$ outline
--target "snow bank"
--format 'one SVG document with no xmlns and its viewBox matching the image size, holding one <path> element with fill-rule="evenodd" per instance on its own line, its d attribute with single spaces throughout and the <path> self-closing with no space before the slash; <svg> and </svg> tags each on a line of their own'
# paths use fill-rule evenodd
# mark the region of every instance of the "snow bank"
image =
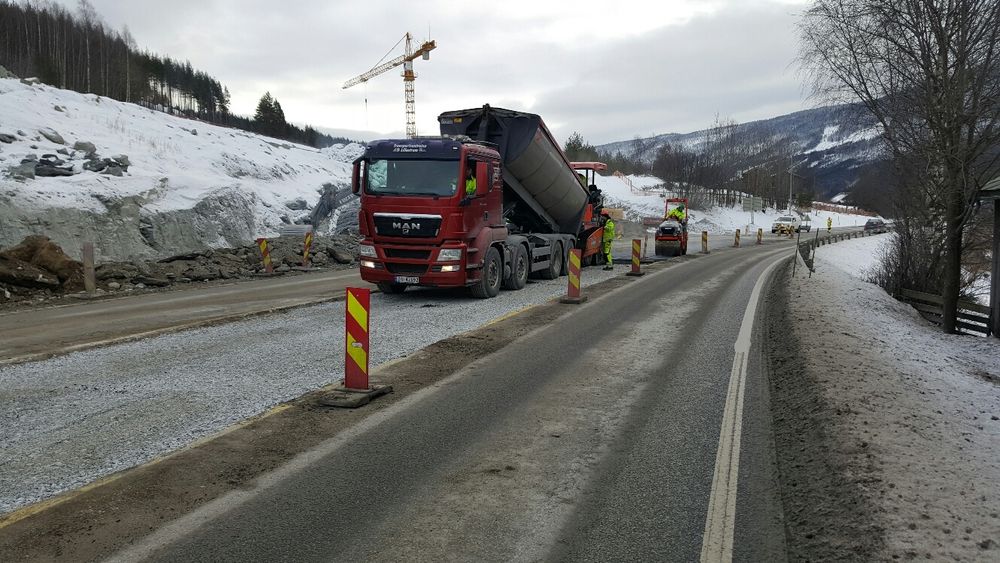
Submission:
<svg viewBox="0 0 1000 563">
<path fill-rule="evenodd" d="M 233 238 L 209 228 L 203 233 L 191 233 L 191 245 L 198 241 L 204 246 L 243 242 L 252 237 L 274 235 L 281 224 L 304 219 L 319 201 L 324 185 L 346 185 L 350 179 L 350 162 L 364 149 L 357 145 L 337 146 L 321 150 L 163 113 L 101 97 L 43 86 L 29 86 L 12 79 L 0 79 L 0 133 L 14 137 L 14 143 L 0 144 L 0 220 L 7 225 L 0 232 L 0 246 L 9 245 L 27 234 L 46 234 L 71 249 L 79 247 L 79 237 L 110 228 L 115 221 L 124 221 L 131 227 L 115 236 L 118 244 L 133 251 L 124 254 L 160 254 L 155 241 L 131 240 L 127 234 L 139 239 L 141 223 L 168 225 L 161 215 L 193 210 L 205 216 L 199 205 L 210 200 L 213 213 L 226 213 L 226 206 L 238 206 L 241 226 L 230 226 L 240 233 Z M 30 155 L 42 156 L 50 153 L 75 165 L 76 176 L 16 181 L 5 172 Z M 71 149 L 77 141 L 93 143 L 102 158 L 126 154 L 131 165 L 123 178 L 81 170 L 85 154 Z M 45 127 L 54 130 L 65 140 L 65 146 L 40 134 Z M 105 256 L 117 242 L 108 239 L 103 246 Z M 122 214 L 123 205 L 134 215 Z"/>
<path fill-rule="evenodd" d="M 789 287 L 791 333 L 804 340 L 799 348 L 803 363 L 800 386 L 815 380 L 824 404 L 811 416 L 827 421 L 824 431 L 831 436 L 826 455 L 877 509 L 873 516 L 885 534 L 885 552 L 877 559 L 997 560 L 1000 548 L 1000 416 L 1000 340 L 944 334 L 918 316 L 912 308 L 891 298 L 880 288 L 857 279 L 858 261 L 867 261 L 861 247 L 867 246 L 869 254 L 887 238 L 883 236 L 819 247 L 816 256 L 816 271 L 810 279 L 801 274 Z M 838 541 L 825 535 L 835 534 L 837 514 L 823 514 L 819 506 L 821 541 Z M 843 537 L 839 545 L 850 546 L 855 538 Z"/>
</svg>

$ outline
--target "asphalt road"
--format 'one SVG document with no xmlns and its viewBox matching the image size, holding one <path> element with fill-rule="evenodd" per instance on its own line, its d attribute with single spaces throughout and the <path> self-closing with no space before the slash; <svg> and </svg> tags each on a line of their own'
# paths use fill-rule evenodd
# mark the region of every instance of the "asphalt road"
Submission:
<svg viewBox="0 0 1000 563">
<path fill-rule="evenodd" d="M 779 561 L 784 558 L 783 529 L 775 481 L 767 389 L 758 334 L 738 340 L 753 290 L 765 269 L 791 250 L 771 245 L 709 255 L 667 268 L 581 306 L 566 306 L 566 315 L 442 380 L 388 407 L 262 478 L 251 488 L 228 494 L 171 523 L 116 555 L 115 560 L 202 561 L 468 561 L 584 560 L 589 561 L 689 561 L 699 559 L 711 547 L 704 531 L 709 527 L 730 539 L 732 559 Z M 738 376 L 739 342 L 747 346 L 745 381 Z M 725 463 L 720 442 L 736 445 L 736 455 Z"/>
<path fill-rule="evenodd" d="M 22 310 L 0 315 L 0 364 L 38 359 L 106 343 L 120 339 L 155 334 L 162 331 L 195 326 L 252 314 L 323 301 L 342 295 L 346 286 L 362 283 L 356 269 L 313 273 L 308 275 L 264 279 L 205 288 L 197 288 L 80 303 L 56 307 Z"/>
</svg>

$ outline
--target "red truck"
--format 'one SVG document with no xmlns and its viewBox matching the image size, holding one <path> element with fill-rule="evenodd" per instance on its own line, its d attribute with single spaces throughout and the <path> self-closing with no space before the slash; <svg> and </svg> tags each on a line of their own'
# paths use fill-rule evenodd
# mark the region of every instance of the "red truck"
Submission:
<svg viewBox="0 0 1000 563">
<path fill-rule="evenodd" d="M 446 112 L 439 116 L 441 136 L 371 141 L 355 164 L 351 189 L 362 198 L 358 222 L 363 239 L 360 248 L 360 276 L 387 293 L 402 293 L 408 286 L 469 287 L 476 298 L 495 297 L 501 289 L 523 289 L 530 274 L 549 280 L 564 274 L 569 250 L 580 247 L 585 259 L 600 252 L 601 224 L 593 211 L 596 200 L 579 173 L 571 165 L 538 115 L 485 106 L 481 108 Z"/>
</svg>

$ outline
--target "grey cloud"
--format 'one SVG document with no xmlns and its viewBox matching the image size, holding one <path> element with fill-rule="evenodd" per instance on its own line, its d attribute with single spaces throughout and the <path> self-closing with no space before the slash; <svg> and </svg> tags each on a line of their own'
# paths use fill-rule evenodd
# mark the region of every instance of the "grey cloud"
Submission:
<svg viewBox="0 0 1000 563">
<path fill-rule="evenodd" d="M 635 134 L 698 129 L 709 124 L 717 113 L 744 119 L 768 117 L 767 111 L 790 111 L 802 108 L 798 81 L 789 65 L 795 54 L 794 8 L 762 1 L 718 0 L 719 12 L 629 38 L 611 39 L 600 21 L 586 27 L 593 31 L 573 44 L 547 34 L 553 20 L 499 9 L 484 13 L 473 4 L 434 0 L 419 2 L 300 0 L 282 3 L 260 0 L 177 0 L 167 3 L 126 0 L 91 0 L 113 28 L 128 23 L 141 46 L 184 60 L 220 79 L 233 93 L 235 111 L 249 113 L 265 89 L 278 96 L 290 120 L 332 128 L 379 128 L 387 132 L 402 129 L 404 88 L 396 70 L 347 92 L 340 89 L 343 81 L 371 67 L 407 29 L 422 37 L 429 30 L 440 46 L 428 62 L 418 61 L 417 102 L 418 126 L 423 133 L 435 130 L 435 115 L 450 108 L 478 106 L 486 102 L 539 112 L 562 139 L 576 129 L 594 143 L 632 138 Z M 655 17 L 645 5 L 621 5 L 613 9 L 636 11 L 636 18 Z M 367 91 L 369 125 L 365 120 L 364 98 Z M 73 8 L 75 0 L 61 0 Z"/>
</svg>

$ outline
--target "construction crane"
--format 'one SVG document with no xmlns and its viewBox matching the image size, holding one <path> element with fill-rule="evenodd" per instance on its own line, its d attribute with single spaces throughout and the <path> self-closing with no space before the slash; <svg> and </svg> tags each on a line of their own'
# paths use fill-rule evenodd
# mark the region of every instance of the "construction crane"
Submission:
<svg viewBox="0 0 1000 563">
<path fill-rule="evenodd" d="M 379 63 L 368 71 L 345 82 L 342 89 L 346 89 L 369 80 L 399 65 L 403 65 L 402 75 L 404 82 L 406 113 L 406 133 L 408 138 L 416 137 L 414 81 L 418 75 L 413 71 L 413 61 L 418 58 L 429 60 L 430 51 L 436 47 L 435 41 L 431 40 L 424 42 L 415 52 L 412 47 L 412 35 L 407 32 L 403 38 L 391 49 L 390 54 L 401 42 L 405 41 L 405 54 L 388 61 Z"/>
</svg>

